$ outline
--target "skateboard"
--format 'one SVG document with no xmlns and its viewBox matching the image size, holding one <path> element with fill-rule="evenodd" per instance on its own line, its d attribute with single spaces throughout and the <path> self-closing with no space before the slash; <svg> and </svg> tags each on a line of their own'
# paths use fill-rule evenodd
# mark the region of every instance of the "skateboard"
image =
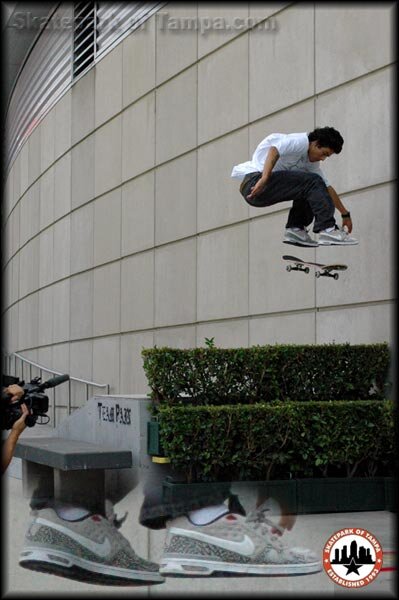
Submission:
<svg viewBox="0 0 399 600">
<path fill-rule="evenodd" d="M 294 270 L 309 273 L 310 269 L 309 266 L 314 267 L 320 269 L 315 272 L 316 278 L 323 277 L 333 277 L 336 281 L 339 277 L 339 273 L 334 273 L 334 271 L 346 270 L 348 265 L 338 264 L 324 264 L 306 261 L 296 257 L 288 255 L 283 255 L 282 259 L 289 261 L 293 263 L 293 265 L 287 265 L 286 270 L 290 271 Z"/>
</svg>

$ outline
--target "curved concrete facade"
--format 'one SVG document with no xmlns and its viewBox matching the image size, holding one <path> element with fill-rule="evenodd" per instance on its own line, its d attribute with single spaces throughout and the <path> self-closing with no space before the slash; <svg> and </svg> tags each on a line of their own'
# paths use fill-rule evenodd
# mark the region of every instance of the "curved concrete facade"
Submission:
<svg viewBox="0 0 399 600">
<path fill-rule="evenodd" d="M 36 127 L 14 161 L 7 180 L 5 210 L 4 320 L 7 352 L 18 351 L 32 360 L 75 376 L 111 384 L 111 394 L 134 394 L 148 391 L 140 354 L 143 347 L 170 345 L 180 347 L 202 346 L 205 338 L 214 337 L 216 345 L 229 347 L 276 343 L 366 343 L 391 340 L 394 266 L 392 262 L 394 181 L 392 154 L 393 40 L 394 3 L 370 5 L 251 3 L 231 7 L 200 4 L 168 5 L 146 23 L 146 27 L 129 35 L 71 88 Z M 248 160 L 258 142 L 269 133 L 303 131 L 331 124 L 345 137 L 344 152 L 324 162 L 325 172 L 352 214 L 359 245 L 351 248 L 323 248 L 302 250 L 310 260 L 347 263 L 350 267 L 337 281 L 287 272 L 281 256 L 289 248 L 281 243 L 289 202 L 264 209 L 249 208 L 240 196 L 237 181 L 230 179 L 232 165 Z M 170 29 L 164 26 L 182 18 L 247 18 L 273 18 L 273 27 L 206 32 Z M 72 402 L 77 406 L 85 400 L 77 395 Z"/>
</svg>

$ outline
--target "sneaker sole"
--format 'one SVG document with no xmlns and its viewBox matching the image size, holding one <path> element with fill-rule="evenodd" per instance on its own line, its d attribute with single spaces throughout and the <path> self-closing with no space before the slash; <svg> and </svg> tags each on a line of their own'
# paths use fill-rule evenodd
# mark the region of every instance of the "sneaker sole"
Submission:
<svg viewBox="0 0 399 600">
<path fill-rule="evenodd" d="M 319 240 L 319 245 L 339 245 L 343 246 L 356 245 L 360 242 L 357 241 L 344 242 L 336 241 L 327 241 Z"/>
<path fill-rule="evenodd" d="M 166 558 L 161 563 L 159 572 L 163 575 L 191 576 L 211 576 L 220 572 L 247 575 L 261 575 L 268 576 L 277 575 L 281 576 L 300 575 L 304 575 L 319 572 L 323 569 L 321 562 L 317 562 L 305 564 L 292 564 L 252 565 L 236 563 L 217 562 L 186 558 Z"/>
<path fill-rule="evenodd" d="M 292 245 L 303 247 L 316 247 L 320 244 L 317 242 L 313 243 L 313 244 L 302 242 L 297 242 L 285 240 L 283 240 L 283 243 L 286 243 Z"/>
<path fill-rule="evenodd" d="M 162 583 L 166 580 L 159 574 L 129 570 L 89 561 L 58 550 L 49 549 L 25 548 L 21 553 L 19 559 L 19 565 L 30 570 L 46 573 L 95 584 L 128 586 L 133 585 L 147 585 L 150 583 Z"/>
</svg>

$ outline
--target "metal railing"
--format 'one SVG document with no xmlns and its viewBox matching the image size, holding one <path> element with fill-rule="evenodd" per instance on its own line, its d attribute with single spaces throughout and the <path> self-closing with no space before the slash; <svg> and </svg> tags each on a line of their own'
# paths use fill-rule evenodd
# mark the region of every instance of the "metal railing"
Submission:
<svg viewBox="0 0 399 600">
<path fill-rule="evenodd" d="M 63 375 L 64 373 L 49 368 L 30 360 L 18 353 L 14 352 L 5 356 L 5 369 L 6 373 L 20 378 L 20 380 L 25 380 L 26 366 L 28 370 L 29 381 L 33 376 L 33 368 L 37 368 L 42 379 L 43 372 L 55 375 Z M 110 385 L 98 383 L 72 376 L 70 376 L 68 383 L 68 391 L 67 404 L 68 416 L 72 411 L 72 407 L 71 400 L 72 396 L 71 391 L 71 383 L 76 382 L 85 386 L 86 392 L 86 401 L 89 401 L 90 392 L 90 388 L 96 388 L 105 389 L 105 392 L 108 396 L 110 392 Z M 56 409 L 65 406 L 56 404 L 56 387 L 52 388 L 53 396 L 52 410 L 53 414 L 53 427 L 56 427 Z"/>
<path fill-rule="evenodd" d="M 60 2 L 35 40 L 22 65 L 13 88 L 6 111 L 6 150 L 5 159 L 6 172 L 10 169 L 14 160 L 31 133 L 55 104 L 71 87 L 76 79 L 84 74 L 91 68 L 109 51 L 126 37 L 132 31 L 139 28 L 167 2 L 136 3 L 94 2 L 80 3 Z M 83 16 L 85 20 L 78 21 Z"/>
<path fill-rule="evenodd" d="M 72 84 L 72 73 L 71 69 L 72 55 L 72 31 L 70 27 L 62 27 L 55 25 L 65 19 L 73 19 L 73 7 L 68 3 L 61 3 L 39 35 L 29 53 L 15 83 L 7 109 L 6 130 L 6 164 L 10 165 L 30 134 L 55 103 Z"/>
<path fill-rule="evenodd" d="M 102 54 L 119 42 L 119 41 L 127 32 L 138 28 L 145 23 L 147 19 L 167 4 L 167 2 L 149 2 L 145 3 L 139 2 L 96 2 L 96 59 L 100 58 Z"/>
</svg>

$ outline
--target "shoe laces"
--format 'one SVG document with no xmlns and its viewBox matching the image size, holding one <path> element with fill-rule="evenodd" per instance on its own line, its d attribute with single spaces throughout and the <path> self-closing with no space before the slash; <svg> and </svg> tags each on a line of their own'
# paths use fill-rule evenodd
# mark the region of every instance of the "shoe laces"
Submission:
<svg viewBox="0 0 399 600">
<path fill-rule="evenodd" d="M 345 229 L 336 225 L 336 231 L 338 231 L 341 235 L 343 237 L 348 237 L 349 234 L 348 233 Z"/>
<path fill-rule="evenodd" d="M 115 512 L 113 506 L 114 506 L 112 502 L 108 499 L 106 499 L 105 504 L 105 509 L 106 517 L 110 522 L 112 524 L 118 529 L 120 529 L 120 528 L 126 519 L 128 515 L 128 511 L 126 511 L 124 515 L 120 518 L 119 519 Z"/>
<path fill-rule="evenodd" d="M 272 521 L 266 513 L 270 512 L 270 508 L 269 508 L 262 505 L 247 515 L 246 520 L 260 530 L 261 534 L 267 536 L 270 541 L 274 547 L 278 550 L 284 550 L 284 545 L 281 540 L 279 535 L 275 533 L 272 533 L 272 529 L 282 529 Z"/>
<path fill-rule="evenodd" d="M 304 227 L 302 231 L 303 231 L 306 237 L 306 238 L 311 240 L 312 239 L 310 235 L 309 234 L 310 228 L 308 228 Z"/>
<path fill-rule="evenodd" d="M 343 237 L 347 237 L 348 235 L 348 233 L 342 228 L 336 225 L 335 226 L 334 230 L 329 233 L 333 233 L 337 232 Z M 328 234 L 325 230 L 326 235 L 328 235 Z"/>
<path fill-rule="evenodd" d="M 122 533 L 117 530 L 117 528 L 110 519 L 101 515 L 92 515 L 88 518 L 98 517 L 97 526 L 100 532 L 109 536 L 117 543 L 119 547 L 124 549 L 130 553 L 135 554 L 129 541 L 124 537 Z"/>
</svg>

